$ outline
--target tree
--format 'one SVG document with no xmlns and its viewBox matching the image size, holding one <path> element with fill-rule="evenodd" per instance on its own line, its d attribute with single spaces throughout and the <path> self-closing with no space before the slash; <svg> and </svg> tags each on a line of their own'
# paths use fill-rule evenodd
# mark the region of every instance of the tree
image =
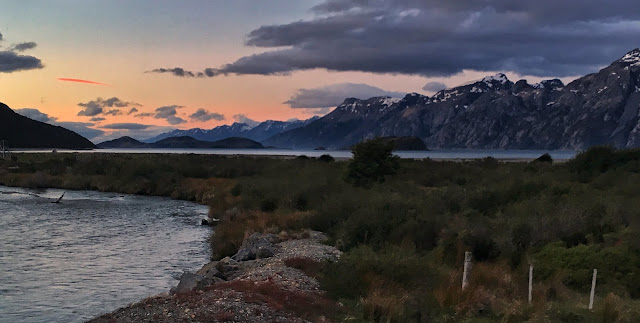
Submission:
<svg viewBox="0 0 640 323">
<path fill-rule="evenodd" d="M 350 182 L 357 186 L 369 187 L 372 183 L 379 182 L 384 182 L 385 176 L 394 175 L 399 167 L 399 157 L 392 155 L 394 147 L 393 143 L 389 142 L 386 143 L 382 140 L 377 138 L 359 143 L 352 148 L 353 158 L 349 163 L 346 175 L 346 181 Z"/>
</svg>

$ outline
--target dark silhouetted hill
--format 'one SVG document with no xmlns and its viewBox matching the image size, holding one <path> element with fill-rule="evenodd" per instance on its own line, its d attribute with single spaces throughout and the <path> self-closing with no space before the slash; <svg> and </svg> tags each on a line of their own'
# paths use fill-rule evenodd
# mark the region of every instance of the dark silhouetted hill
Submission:
<svg viewBox="0 0 640 323">
<path fill-rule="evenodd" d="M 16 113 L 5 104 L 0 103 L 0 140 L 5 140 L 10 148 L 49 148 L 72 149 L 88 149 L 95 148 L 95 145 L 87 139 L 72 131 L 64 128 L 33 120 Z"/>
</svg>

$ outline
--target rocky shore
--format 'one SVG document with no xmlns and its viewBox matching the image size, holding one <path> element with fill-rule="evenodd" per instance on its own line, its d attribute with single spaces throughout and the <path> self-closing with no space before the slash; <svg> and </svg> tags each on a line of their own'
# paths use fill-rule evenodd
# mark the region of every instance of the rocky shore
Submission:
<svg viewBox="0 0 640 323">
<path fill-rule="evenodd" d="M 254 233 L 245 239 L 241 247 L 235 255 L 207 264 L 195 273 L 185 273 L 181 276 L 179 284 L 169 292 L 151 297 L 91 320 L 90 322 L 317 322 L 330 321 L 326 313 L 337 305 L 324 296 L 316 279 L 308 275 L 309 269 L 318 268 L 322 262 L 339 260 L 341 252 L 333 247 L 323 244 L 326 238 L 321 232 L 307 231 L 296 239 L 284 240 L 273 234 Z"/>
</svg>

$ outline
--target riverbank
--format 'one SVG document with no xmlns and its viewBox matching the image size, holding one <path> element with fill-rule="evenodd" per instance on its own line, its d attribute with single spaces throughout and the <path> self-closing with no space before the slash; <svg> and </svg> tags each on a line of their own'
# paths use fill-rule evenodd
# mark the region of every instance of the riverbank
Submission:
<svg viewBox="0 0 640 323">
<path fill-rule="evenodd" d="M 341 252 L 323 243 L 328 238 L 320 232 L 308 231 L 297 239 L 285 240 L 274 235 L 264 234 L 255 234 L 247 238 L 236 255 L 209 263 L 195 273 L 184 273 L 179 284 L 172 292 L 152 297 L 89 321 L 97 323 L 118 322 L 265 322 L 328 322 L 333 314 L 329 309 L 337 309 L 337 304 L 328 298 L 320 288 L 317 280 L 306 273 L 301 269 L 319 268 L 325 262 L 334 262 L 339 259 Z"/>
</svg>

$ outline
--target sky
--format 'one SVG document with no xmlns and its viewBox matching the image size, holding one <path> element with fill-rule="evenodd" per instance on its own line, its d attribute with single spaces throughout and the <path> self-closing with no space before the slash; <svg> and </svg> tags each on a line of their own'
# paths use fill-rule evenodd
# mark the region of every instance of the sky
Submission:
<svg viewBox="0 0 640 323">
<path fill-rule="evenodd" d="M 22 114 L 38 120 L 65 126 L 96 142 L 128 135 L 142 140 L 173 129 L 210 128 L 235 122 L 300 119 L 325 114 L 348 97 L 367 98 L 375 96 L 401 97 L 412 92 L 430 95 L 443 88 L 452 87 L 501 72 L 514 81 L 524 78 L 531 83 L 558 77 L 566 83 L 580 76 L 597 71 L 640 45 L 640 2 L 636 0 L 609 0 L 605 6 L 601 0 L 543 0 L 533 1 L 487 0 L 450 1 L 440 0 L 233 0 L 32 0 L 3 0 L 0 6 L 0 101 Z"/>
</svg>

